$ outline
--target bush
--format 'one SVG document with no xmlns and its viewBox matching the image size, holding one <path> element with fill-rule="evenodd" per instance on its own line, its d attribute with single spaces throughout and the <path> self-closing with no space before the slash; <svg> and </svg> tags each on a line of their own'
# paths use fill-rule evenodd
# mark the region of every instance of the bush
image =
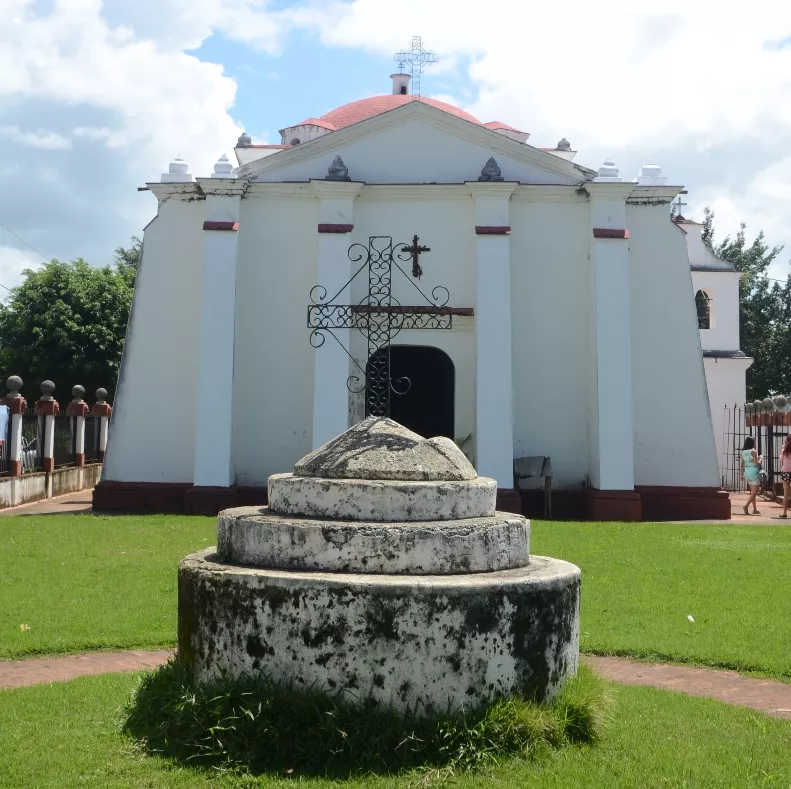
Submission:
<svg viewBox="0 0 791 789">
<path fill-rule="evenodd" d="M 419 767 L 434 770 L 456 771 L 484 766 L 504 756 L 531 758 L 545 749 L 598 741 L 603 727 L 607 703 L 603 684 L 586 668 L 567 683 L 562 693 L 547 706 L 520 698 L 501 699 L 482 709 L 429 719 L 419 719 L 376 708 L 371 702 L 356 707 L 326 693 L 299 690 L 264 679 L 194 686 L 187 671 L 175 661 L 144 676 L 125 710 L 123 729 L 148 751 L 197 766 L 234 768 L 259 772 L 345 776 L 373 772 L 390 772 Z"/>
</svg>

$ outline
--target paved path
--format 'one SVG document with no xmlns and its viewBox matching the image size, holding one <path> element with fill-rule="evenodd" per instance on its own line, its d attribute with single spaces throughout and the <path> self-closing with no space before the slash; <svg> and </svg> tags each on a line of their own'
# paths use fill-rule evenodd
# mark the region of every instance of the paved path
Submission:
<svg viewBox="0 0 791 789">
<path fill-rule="evenodd" d="M 93 489 L 85 489 L 73 493 L 7 508 L 0 509 L 0 516 L 15 516 L 72 513 L 81 513 L 90 512 L 92 508 L 92 497 Z"/>
<path fill-rule="evenodd" d="M 631 685 L 645 685 L 691 695 L 711 698 L 724 702 L 757 710 L 774 717 L 791 720 L 791 684 L 743 676 L 736 672 L 675 665 L 641 663 L 623 658 L 592 656 L 584 656 L 582 660 L 605 679 Z"/>
<path fill-rule="evenodd" d="M 742 676 L 735 672 L 674 665 L 641 663 L 623 658 L 591 656 L 583 656 L 583 660 L 605 679 L 632 685 L 645 685 L 687 694 L 712 698 L 724 702 L 757 710 L 774 717 L 791 720 L 791 684 Z M 28 659 L 15 661 L 0 661 L 0 689 L 69 680 L 80 676 L 154 668 L 165 663 L 174 652 L 168 650 L 154 651 L 96 652 L 79 655 Z"/>
<path fill-rule="evenodd" d="M 167 662 L 173 653 L 169 650 L 153 651 L 98 652 L 75 655 L 35 658 L 12 661 L 0 661 L 0 688 L 8 688 L 69 680 L 82 676 L 115 672 L 136 671 L 156 667 Z"/>
</svg>

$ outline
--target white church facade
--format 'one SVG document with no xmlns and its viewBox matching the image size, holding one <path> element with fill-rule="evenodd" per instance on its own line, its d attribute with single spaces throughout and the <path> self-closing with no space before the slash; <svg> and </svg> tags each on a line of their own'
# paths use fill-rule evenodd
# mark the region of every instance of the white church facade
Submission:
<svg viewBox="0 0 791 789">
<path fill-rule="evenodd" d="M 530 512 L 532 494 L 514 491 L 514 458 L 550 456 L 556 515 L 601 519 L 728 518 L 729 496 L 721 490 L 687 240 L 669 214 L 669 203 L 683 190 L 647 166 L 636 181 L 624 180 L 610 161 L 596 171 L 578 165 L 566 139 L 550 150 L 530 146 L 528 135 L 503 123 L 485 123 L 446 103 L 409 95 L 408 77 L 394 74 L 392 94 L 365 99 L 284 129 L 280 146 L 254 146 L 246 134 L 238 140 L 236 170 L 222 157 L 211 176 L 194 178 L 181 160 L 149 188 L 158 200 L 157 214 L 147 228 L 101 483 L 93 495 L 96 509 L 210 512 L 236 504 L 265 504 L 267 476 L 289 470 L 297 459 L 372 412 L 372 371 L 387 350 L 386 393 L 392 417 L 423 434 L 442 434 L 461 440 L 480 474 L 497 479 L 500 508 Z M 385 285 L 376 264 L 384 260 L 390 268 Z"/>
</svg>

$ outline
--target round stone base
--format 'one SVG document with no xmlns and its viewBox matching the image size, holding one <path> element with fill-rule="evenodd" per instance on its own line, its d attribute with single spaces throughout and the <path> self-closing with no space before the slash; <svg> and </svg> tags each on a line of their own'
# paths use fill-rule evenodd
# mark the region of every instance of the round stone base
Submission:
<svg viewBox="0 0 791 789">
<path fill-rule="evenodd" d="M 495 511 L 497 484 L 494 479 L 480 477 L 465 481 L 393 481 L 358 479 L 332 479 L 296 476 L 292 474 L 274 474 L 268 478 L 268 506 L 271 511 L 284 515 L 299 515 L 336 520 L 391 522 L 452 520 L 492 516 Z"/>
<path fill-rule="evenodd" d="M 446 521 L 391 523 L 366 523 L 283 516 L 261 507 L 243 507 L 222 511 L 218 518 L 218 555 L 220 562 L 278 569 L 342 572 L 425 575 L 487 572 L 527 566 L 529 559 L 530 525 L 522 516 L 498 512 L 493 517 Z"/>
<path fill-rule="evenodd" d="M 520 693 L 545 701 L 559 690 L 567 676 L 575 674 L 578 662 L 580 569 L 558 559 L 532 556 L 527 567 L 490 573 L 444 576 L 416 576 L 295 572 L 230 566 L 217 563 L 214 547 L 184 558 L 179 570 L 179 657 L 199 683 L 223 676 L 234 678 L 260 673 L 291 682 L 297 687 L 339 692 L 349 701 L 357 704 L 368 698 L 397 710 L 431 714 L 465 706 L 475 708 L 500 696 Z"/>
</svg>

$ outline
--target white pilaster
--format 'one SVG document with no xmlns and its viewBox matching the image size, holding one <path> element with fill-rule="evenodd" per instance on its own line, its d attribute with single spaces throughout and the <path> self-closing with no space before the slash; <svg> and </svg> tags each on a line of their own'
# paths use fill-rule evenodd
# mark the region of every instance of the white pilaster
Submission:
<svg viewBox="0 0 791 789">
<path fill-rule="evenodd" d="M 510 198 L 517 184 L 504 182 L 468 183 L 475 202 L 476 266 L 475 332 L 476 340 L 476 427 L 475 435 L 476 467 L 480 475 L 495 478 L 500 489 L 513 489 L 513 416 L 510 266 Z"/>
<path fill-rule="evenodd" d="M 232 452 L 232 414 L 229 395 L 233 388 L 237 252 L 240 206 L 245 183 L 231 178 L 200 179 L 200 185 L 206 196 L 206 207 L 204 227 L 204 253 L 202 271 L 202 292 L 199 340 L 200 353 L 197 377 L 194 485 L 202 487 L 230 487 L 233 483 Z"/>
<path fill-rule="evenodd" d="M 592 486 L 600 490 L 632 491 L 634 487 L 632 381 L 629 279 L 629 243 L 626 222 L 626 200 L 634 184 L 620 183 L 613 179 L 608 182 L 589 183 L 585 186 L 590 195 L 590 250 L 592 293 L 592 318 L 591 349 L 593 362 L 591 396 L 590 431 L 590 476 Z"/>
<path fill-rule="evenodd" d="M 348 283 L 352 269 L 347 249 L 351 243 L 354 201 L 363 185 L 353 182 L 313 181 L 312 185 L 318 201 L 317 254 L 317 285 L 325 290 L 313 291 L 317 301 L 338 304 L 350 304 L 351 295 Z M 311 340 L 316 347 L 314 365 L 314 399 L 312 444 L 315 449 L 349 428 L 348 386 L 349 368 L 350 329 L 335 329 L 332 333 L 328 331 L 312 335 Z"/>
</svg>

